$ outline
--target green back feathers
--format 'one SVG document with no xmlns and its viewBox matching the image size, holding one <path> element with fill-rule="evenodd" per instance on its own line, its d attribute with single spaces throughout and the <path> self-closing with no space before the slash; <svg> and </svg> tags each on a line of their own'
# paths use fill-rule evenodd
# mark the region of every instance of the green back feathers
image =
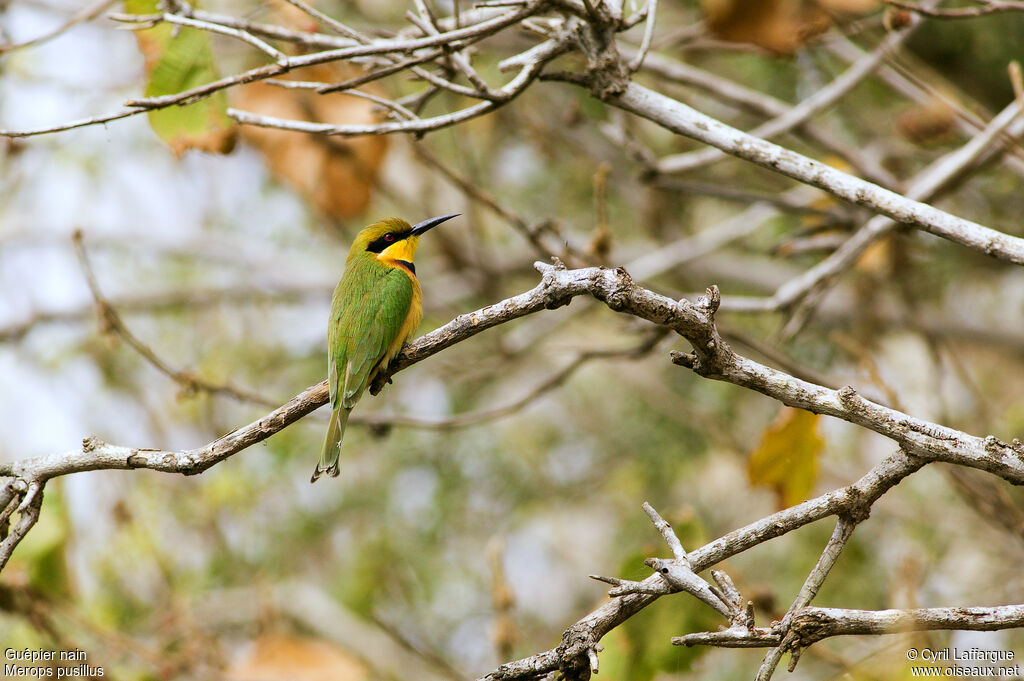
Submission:
<svg viewBox="0 0 1024 681">
<path fill-rule="evenodd" d="M 370 381 L 373 371 L 399 333 L 409 313 L 413 298 L 413 282 L 405 271 L 386 265 L 364 250 L 362 254 L 354 253 L 350 255 L 343 277 L 334 293 L 328 335 L 330 393 L 332 408 L 351 408 L 359 399 Z"/>
<path fill-rule="evenodd" d="M 323 474 L 338 475 L 341 442 L 350 411 L 365 391 L 383 361 L 391 359 L 414 332 L 422 316 L 419 285 L 415 278 L 412 262 L 420 235 L 455 215 L 448 215 L 430 219 L 413 226 L 397 218 L 388 218 L 363 229 L 355 238 L 347 258 L 344 274 L 333 294 L 328 330 L 329 387 L 332 415 L 319 461 L 311 478 L 311 483 Z"/>
</svg>

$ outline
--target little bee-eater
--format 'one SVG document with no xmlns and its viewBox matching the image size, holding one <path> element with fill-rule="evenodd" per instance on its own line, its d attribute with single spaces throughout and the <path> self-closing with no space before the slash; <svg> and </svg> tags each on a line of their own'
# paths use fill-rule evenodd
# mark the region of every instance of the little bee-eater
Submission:
<svg viewBox="0 0 1024 681">
<path fill-rule="evenodd" d="M 328 330 L 328 375 L 332 413 L 321 456 L 311 478 L 314 483 L 322 473 L 338 476 L 341 442 L 350 412 L 379 371 L 384 370 L 414 333 L 422 318 L 422 297 L 413 262 L 420 235 L 459 214 L 450 214 L 429 219 L 412 226 L 399 218 L 389 218 L 371 225 L 357 234 L 347 258 L 344 273 L 333 294 Z"/>
</svg>

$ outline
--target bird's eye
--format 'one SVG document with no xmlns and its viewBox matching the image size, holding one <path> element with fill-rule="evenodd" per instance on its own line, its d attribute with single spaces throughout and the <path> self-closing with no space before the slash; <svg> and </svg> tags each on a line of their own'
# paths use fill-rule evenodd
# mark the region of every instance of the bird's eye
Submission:
<svg viewBox="0 0 1024 681">
<path fill-rule="evenodd" d="M 387 242 L 393 242 L 395 238 L 394 234 L 390 233 L 386 233 L 383 238 Z"/>
</svg>

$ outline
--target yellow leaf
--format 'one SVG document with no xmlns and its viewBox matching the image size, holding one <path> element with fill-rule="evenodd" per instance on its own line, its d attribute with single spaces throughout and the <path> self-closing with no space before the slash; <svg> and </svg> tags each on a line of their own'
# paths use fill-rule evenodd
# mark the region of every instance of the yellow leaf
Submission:
<svg viewBox="0 0 1024 681">
<path fill-rule="evenodd" d="M 817 432 L 819 416 L 804 410 L 784 407 L 775 422 L 765 430 L 760 443 L 750 456 L 747 469 L 749 481 L 754 485 L 768 487 L 775 491 L 782 507 L 792 506 L 809 498 L 818 474 L 818 459 L 825 442 Z"/>
</svg>

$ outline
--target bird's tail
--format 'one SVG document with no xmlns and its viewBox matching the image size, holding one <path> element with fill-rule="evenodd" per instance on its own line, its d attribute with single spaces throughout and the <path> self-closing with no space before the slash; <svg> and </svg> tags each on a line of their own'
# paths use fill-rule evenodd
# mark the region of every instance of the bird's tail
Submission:
<svg viewBox="0 0 1024 681">
<path fill-rule="evenodd" d="M 341 443 L 347 423 L 350 410 L 342 407 L 332 411 L 327 433 L 319 461 L 311 477 L 310 483 L 315 482 L 324 472 L 333 477 L 337 477 L 339 473 L 339 462 L 341 450 Z"/>
</svg>

